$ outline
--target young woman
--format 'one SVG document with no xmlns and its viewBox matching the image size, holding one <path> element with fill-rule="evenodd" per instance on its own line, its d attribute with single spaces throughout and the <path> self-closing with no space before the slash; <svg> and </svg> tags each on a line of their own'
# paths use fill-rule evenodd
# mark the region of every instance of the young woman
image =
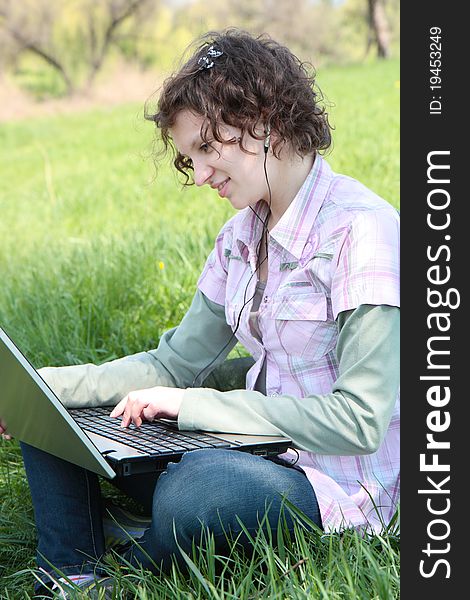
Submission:
<svg viewBox="0 0 470 600">
<path fill-rule="evenodd" d="M 327 532 L 353 526 L 379 532 L 396 510 L 399 486 L 399 287 L 399 219 L 396 209 L 354 179 L 334 173 L 319 153 L 330 146 L 330 126 L 315 92 L 312 76 L 291 52 L 266 36 L 257 38 L 236 29 L 204 36 L 188 62 L 164 83 L 155 113 L 147 116 L 155 122 L 165 150 L 173 150 L 175 167 L 198 186 L 209 185 L 239 211 L 223 226 L 200 277 L 193 301 L 181 324 L 163 335 L 157 349 L 96 366 L 90 365 L 42 369 L 43 376 L 68 406 L 116 405 L 111 414 L 126 426 L 159 417 L 177 418 L 180 429 L 259 434 L 282 434 L 293 440 L 293 449 L 274 460 L 226 450 L 203 450 L 187 453 L 179 464 L 171 464 L 159 478 L 126 478 L 127 491 L 149 507 L 153 519 L 138 543 L 122 549 L 124 559 L 155 570 L 154 563 L 168 570 L 172 556 L 181 559 L 177 544 L 188 552 L 193 538 L 199 540 L 202 524 L 214 534 L 218 554 L 227 549 L 225 532 L 240 533 L 239 519 L 254 533 L 266 511 L 272 528 L 276 530 L 284 496 Z M 98 478 L 94 474 L 23 444 L 24 462 L 32 494 L 39 540 L 38 561 L 43 581 L 67 588 L 69 582 L 59 579 L 51 565 L 91 593 L 101 572 L 98 561 L 105 552 L 102 506 Z M 255 359 L 246 377 L 246 389 L 223 392 L 197 386 L 228 354 L 238 339 Z"/>
</svg>

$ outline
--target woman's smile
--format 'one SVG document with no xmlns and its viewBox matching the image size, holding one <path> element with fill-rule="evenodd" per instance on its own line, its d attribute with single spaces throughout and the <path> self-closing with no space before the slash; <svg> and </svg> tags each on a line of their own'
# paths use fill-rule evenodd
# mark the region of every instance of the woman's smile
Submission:
<svg viewBox="0 0 470 600">
<path fill-rule="evenodd" d="M 227 191 L 228 185 L 230 181 L 230 177 L 227 177 L 222 183 L 217 186 L 218 194 L 219 192 L 220 197 L 225 198 L 227 195 Z"/>
</svg>

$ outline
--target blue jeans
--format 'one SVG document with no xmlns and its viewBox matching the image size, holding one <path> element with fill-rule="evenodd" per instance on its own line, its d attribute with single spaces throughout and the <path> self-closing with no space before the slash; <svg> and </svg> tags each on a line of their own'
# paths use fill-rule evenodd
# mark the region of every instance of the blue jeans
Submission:
<svg viewBox="0 0 470 600">
<path fill-rule="evenodd" d="M 182 558 L 175 541 L 173 522 L 179 546 L 189 554 L 193 538 L 198 542 L 201 534 L 201 523 L 213 533 L 217 552 L 222 555 L 228 548 L 226 533 L 237 535 L 242 531 L 237 515 L 251 534 L 255 534 L 268 506 L 267 515 L 275 540 L 283 498 L 287 498 L 321 528 L 321 522 L 316 496 L 303 471 L 278 459 L 269 460 L 242 452 L 222 449 L 192 451 L 184 455 L 179 463 L 170 463 L 162 474 L 149 474 L 117 478 L 112 482 L 142 504 L 152 516 L 151 526 L 140 540 L 123 551 L 123 558 L 135 565 L 140 564 L 154 572 L 158 571 L 157 565 L 167 572 L 170 568 L 172 556 L 182 565 Z M 53 571 L 51 564 L 65 574 L 84 572 L 105 573 L 100 570 L 99 561 L 105 552 L 102 518 L 102 500 L 98 475 L 23 443 L 21 447 L 33 504 L 38 538 L 37 566 L 49 572 Z M 289 529 L 293 532 L 293 522 L 287 509 L 285 515 Z M 248 539 L 243 535 L 239 541 L 249 550 Z"/>
</svg>

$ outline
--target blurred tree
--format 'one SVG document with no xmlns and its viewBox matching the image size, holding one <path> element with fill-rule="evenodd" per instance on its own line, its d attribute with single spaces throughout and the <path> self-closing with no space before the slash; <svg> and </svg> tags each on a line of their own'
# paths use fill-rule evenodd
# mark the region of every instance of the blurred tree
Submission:
<svg viewBox="0 0 470 600">
<path fill-rule="evenodd" d="M 175 60 L 194 38 L 207 31 L 235 26 L 246 29 L 256 34 L 267 33 L 290 48 L 302 59 L 320 68 L 327 64 L 361 61 L 376 48 L 379 55 L 384 57 L 399 50 L 399 0 L 227 0 L 209 4 L 204 0 L 0 0 L 0 70 L 13 69 L 16 81 L 34 92 L 39 98 L 87 89 L 106 65 L 111 67 L 113 58 L 121 56 L 142 68 L 153 67 L 164 73 L 175 66 Z"/>
<path fill-rule="evenodd" d="M 392 48 L 397 49 L 399 30 L 399 0 L 256 0 L 228 0 L 212 4 L 209 10 L 206 0 L 181 0 L 174 11 L 173 32 L 188 31 L 188 41 L 198 34 L 213 29 L 221 29 L 232 26 L 240 27 L 255 33 L 268 33 L 274 38 L 287 45 L 300 57 L 318 66 L 328 63 L 336 63 L 362 60 L 373 48 L 377 48 L 377 54 L 381 57 L 390 56 Z"/>
<path fill-rule="evenodd" d="M 385 9 L 385 4 L 386 0 L 367 0 L 369 21 L 369 36 L 367 50 L 368 51 L 371 45 L 375 43 L 377 50 L 377 56 L 380 58 L 388 58 L 390 53 L 390 29 Z"/>
<path fill-rule="evenodd" d="M 17 44 L 12 41 L 8 33 L 0 29 L 0 82 L 4 74 L 7 69 L 15 68 L 17 62 L 19 51 Z"/>
<path fill-rule="evenodd" d="M 355 53 L 358 59 L 366 57 L 374 48 L 379 58 L 388 58 L 393 51 L 398 52 L 399 48 L 399 11 L 400 5 L 399 0 L 346 0 L 340 7 L 342 17 L 341 30 L 343 34 L 343 38 L 348 39 L 349 43 L 355 46 Z"/>
<path fill-rule="evenodd" d="M 54 11 L 51 5 L 42 0 L 32 4 L 28 2 L 18 3 L 8 0 L 0 0 L 0 26 L 5 34 L 10 36 L 18 53 L 29 51 L 40 57 L 59 73 L 65 83 L 67 90 L 73 90 L 72 81 L 67 71 L 56 56 L 50 45 L 49 40 L 54 20 Z"/>
<path fill-rule="evenodd" d="M 275 39 L 285 44 L 301 57 L 316 64 L 326 59 L 332 61 L 339 60 L 341 47 L 338 42 L 340 17 L 333 0 L 263 0 L 229 0 L 211 5 L 211 10 L 207 11 L 207 3 L 203 0 L 197 0 L 190 4 L 186 4 L 179 9 L 175 22 L 181 25 L 192 23 L 199 33 L 212 29 L 221 29 L 232 26 L 243 28 L 255 34 L 268 33 Z"/>
<path fill-rule="evenodd" d="M 125 23 L 133 18 L 135 30 L 142 19 L 155 10 L 157 0 L 57 0 L 52 3 L 48 0 L 24 0 L 20 3 L 13 0 L 0 0 L 0 28 L 3 36 L 8 35 L 18 52 L 30 52 L 46 63 L 59 74 L 65 85 L 66 94 L 70 94 L 80 88 L 85 89 L 90 86 L 101 68 L 112 46 L 118 43 L 120 31 Z M 126 35 L 133 35 L 129 27 Z"/>
</svg>

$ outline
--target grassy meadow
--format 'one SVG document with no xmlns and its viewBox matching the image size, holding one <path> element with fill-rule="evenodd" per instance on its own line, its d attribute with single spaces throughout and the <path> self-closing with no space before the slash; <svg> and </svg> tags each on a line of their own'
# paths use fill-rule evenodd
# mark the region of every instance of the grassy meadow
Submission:
<svg viewBox="0 0 470 600">
<path fill-rule="evenodd" d="M 183 189 L 168 165 L 161 165 L 156 175 L 152 158 L 153 125 L 143 119 L 143 103 L 51 117 L 0 123 L 0 323 L 36 367 L 91 362 L 97 363 L 157 346 L 161 333 L 178 323 L 192 299 L 196 282 L 219 228 L 235 211 L 211 189 Z M 393 529 L 369 540 L 353 532 L 327 536 L 307 534 L 300 523 L 296 535 L 273 548 L 269 536 L 255 540 L 254 558 L 226 561 L 221 574 L 209 550 L 197 556 L 190 577 L 176 573 L 163 579 L 133 571 L 120 571 L 121 585 L 135 598 L 387 598 L 399 597 L 398 537 Z M 398 60 L 327 69 L 318 73 L 318 82 L 328 100 L 334 145 L 326 158 L 335 170 L 355 177 L 399 208 L 399 67 Z M 17 441 L 0 441 L 0 598 L 27 598 L 31 595 L 35 545 L 34 520 Z M 243 348 L 236 347 L 232 353 L 244 354 Z"/>
</svg>

